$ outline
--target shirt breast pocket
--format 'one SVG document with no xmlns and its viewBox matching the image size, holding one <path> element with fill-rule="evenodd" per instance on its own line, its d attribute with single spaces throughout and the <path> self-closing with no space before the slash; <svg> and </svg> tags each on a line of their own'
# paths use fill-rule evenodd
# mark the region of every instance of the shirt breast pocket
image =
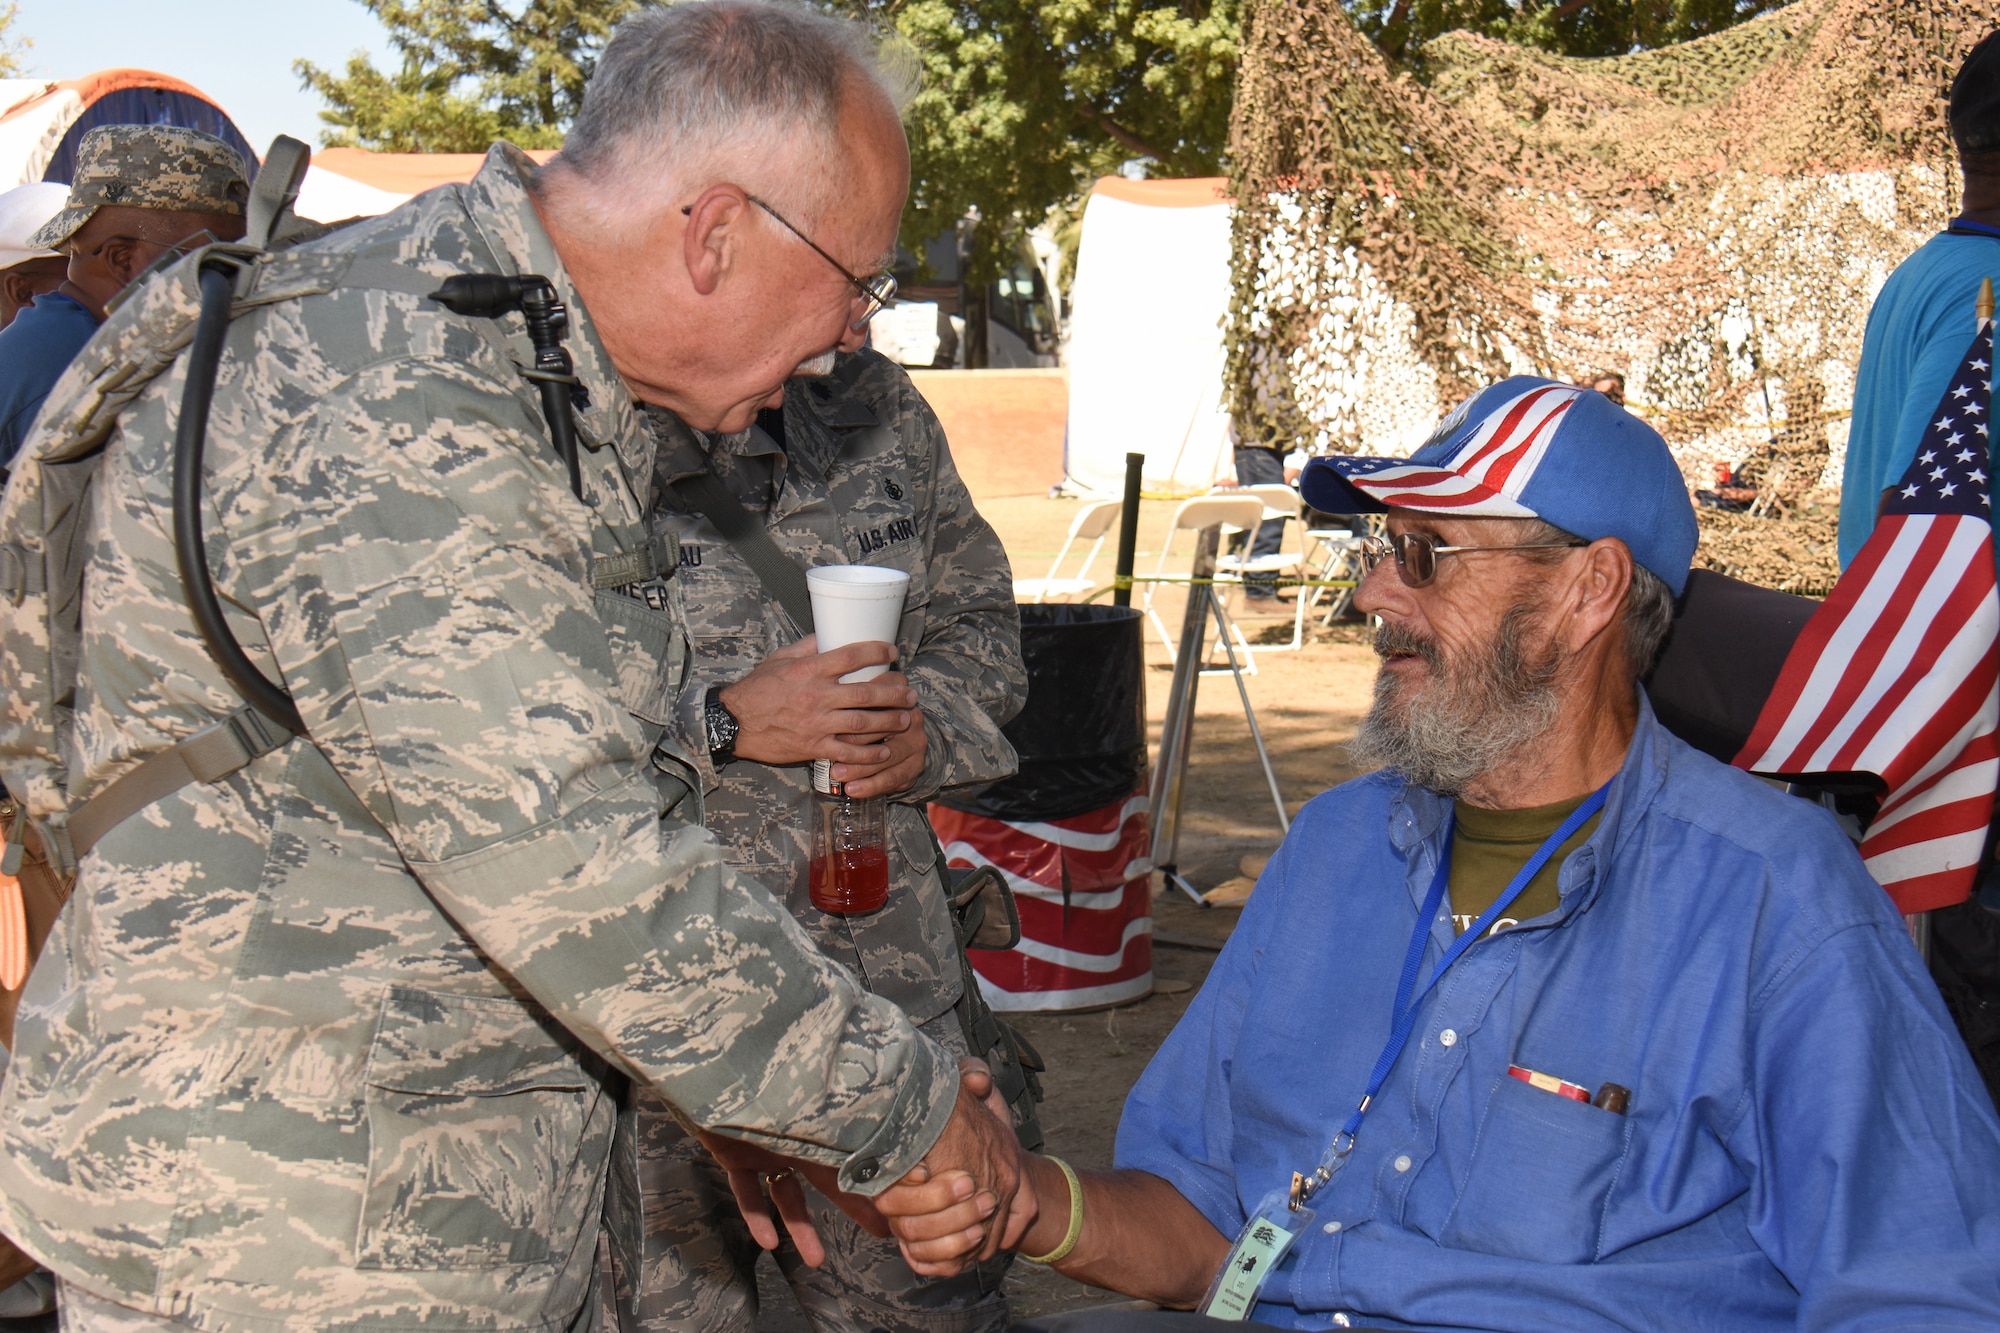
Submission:
<svg viewBox="0 0 2000 1333">
<path fill-rule="evenodd" d="M 609 640 L 618 676 L 621 703 L 636 717 L 656 726 L 665 726 L 688 665 L 689 647 L 680 608 L 678 580 L 648 589 L 664 603 L 658 609 L 619 590 L 598 591 L 595 598 L 596 611 Z"/>
<path fill-rule="evenodd" d="M 1502 1077 L 1490 1095 L 1471 1157 L 1467 1182 L 1444 1225 L 1440 1241 L 1447 1246 L 1523 1260 L 1547 1263 L 1585 1263 L 1597 1258 L 1605 1202 L 1627 1146 L 1629 1118 L 1548 1092 L 1511 1077 Z"/>
</svg>

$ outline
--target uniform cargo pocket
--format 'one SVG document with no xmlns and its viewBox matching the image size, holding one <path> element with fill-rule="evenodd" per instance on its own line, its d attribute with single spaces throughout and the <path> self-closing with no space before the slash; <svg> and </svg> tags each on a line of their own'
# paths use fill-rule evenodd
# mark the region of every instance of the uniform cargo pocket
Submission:
<svg viewBox="0 0 2000 1333">
<path fill-rule="evenodd" d="M 1442 1245 L 1518 1259 L 1548 1263 L 1584 1263 L 1596 1258 L 1605 1199 L 1625 1146 L 1629 1119 L 1537 1088 L 1513 1077 L 1503 1077 L 1490 1095 L 1470 1163 L 1467 1183 L 1443 1228 Z"/>
<path fill-rule="evenodd" d="M 449 995 L 393 986 L 387 994 L 367 1070 L 368 1169 L 357 1247 L 358 1268 L 407 1271 L 474 1269 L 529 1264 L 568 1254 L 590 1208 L 610 1117 L 598 1114 L 599 1086 L 571 1047 L 556 1039 L 530 1011 L 511 999 Z"/>
</svg>

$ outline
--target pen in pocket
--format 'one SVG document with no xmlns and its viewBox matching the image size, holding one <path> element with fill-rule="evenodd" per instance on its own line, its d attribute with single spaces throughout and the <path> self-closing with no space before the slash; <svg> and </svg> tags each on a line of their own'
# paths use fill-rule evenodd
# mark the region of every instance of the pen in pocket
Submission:
<svg viewBox="0 0 2000 1333">
<path fill-rule="evenodd" d="M 1591 1100 L 1589 1091 L 1585 1088 L 1550 1075 L 1515 1065 L 1509 1065 L 1508 1074 L 1537 1088 L 1576 1101 L 1589 1104 Z"/>
</svg>

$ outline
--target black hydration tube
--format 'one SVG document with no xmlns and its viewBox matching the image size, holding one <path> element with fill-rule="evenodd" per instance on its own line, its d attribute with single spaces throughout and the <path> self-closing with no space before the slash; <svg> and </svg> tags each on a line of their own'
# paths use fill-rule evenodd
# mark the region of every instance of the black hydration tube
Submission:
<svg viewBox="0 0 2000 1333">
<path fill-rule="evenodd" d="M 200 269 L 201 313 L 187 357 L 187 375 L 176 433 L 173 479 L 173 510 L 177 561 L 186 603 L 213 659 L 244 700 L 275 724 L 302 736 L 307 729 L 289 693 L 263 675 L 233 635 L 215 591 L 207 560 L 201 511 L 206 430 L 235 291 L 235 271 L 229 263 L 209 262 Z M 535 368 L 520 373 L 537 384 L 545 417 L 574 495 L 583 498 L 571 393 L 577 383 L 571 358 L 561 343 L 569 328 L 567 312 L 548 279 L 537 275 L 460 274 L 446 280 L 429 298 L 460 315 L 491 318 L 517 312 L 523 314 L 536 355 Z"/>
<path fill-rule="evenodd" d="M 200 269 L 201 313 L 187 359 L 187 375 L 176 433 L 173 480 L 173 503 L 176 555 L 185 598 L 197 626 L 216 664 L 246 702 L 274 723 L 296 734 L 304 734 L 305 726 L 289 694 L 268 679 L 248 657 L 230 629 L 215 591 L 207 561 L 201 510 L 205 435 L 235 288 L 234 269 L 223 263 L 208 263 Z"/>
</svg>

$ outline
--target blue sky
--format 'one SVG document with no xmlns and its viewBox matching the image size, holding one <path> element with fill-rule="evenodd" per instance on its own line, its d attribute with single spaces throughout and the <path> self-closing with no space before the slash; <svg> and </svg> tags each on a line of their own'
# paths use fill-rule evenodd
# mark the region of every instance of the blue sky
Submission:
<svg viewBox="0 0 2000 1333">
<path fill-rule="evenodd" d="M 33 39 L 26 57 L 29 75 L 65 79 L 112 67 L 133 66 L 171 74 L 197 86 L 228 112 L 260 153 L 277 133 L 287 133 L 318 146 L 320 99 L 301 89 L 290 65 L 299 57 L 336 69 L 356 50 L 370 51 L 381 65 L 387 48 L 380 25 L 357 0 L 21 0 L 13 34 Z"/>
</svg>

